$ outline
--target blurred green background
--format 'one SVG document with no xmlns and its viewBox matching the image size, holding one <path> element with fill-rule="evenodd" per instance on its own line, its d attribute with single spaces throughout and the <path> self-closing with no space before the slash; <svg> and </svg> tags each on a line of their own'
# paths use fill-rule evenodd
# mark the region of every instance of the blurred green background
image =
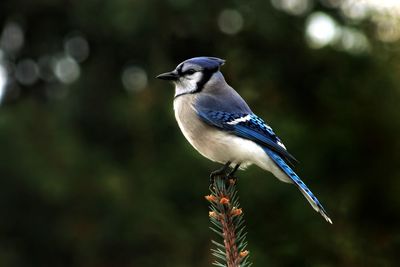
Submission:
<svg viewBox="0 0 400 267">
<path fill-rule="evenodd" d="M 254 0 L 244 1 L 68 0 L 4 0 L 0 5 L 0 266 L 83 266 L 87 267 L 132 266 L 210 266 L 213 259 L 210 255 L 211 238 L 217 238 L 209 229 L 208 208 L 203 196 L 208 194 L 208 174 L 219 166 L 200 156 L 185 140 L 175 122 L 172 109 L 173 86 L 153 78 L 159 73 L 171 70 L 180 62 L 191 57 L 204 55 L 220 57 L 228 60 L 222 70 L 228 82 L 247 100 L 253 111 L 270 123 L 289 149 L 301 162 L 296 169 L 324 205 L 335 223 L 330 225 L 314 212 L 295 187 L 281 183 L 270 174 L 255 167 L 239 173 L 239 192 L 247 223 L 249 248 L 254 266 L 398 266 L 400 244 L 400 87 L 400 5 L 398 1 L 348 0 Z"/>
</svg>

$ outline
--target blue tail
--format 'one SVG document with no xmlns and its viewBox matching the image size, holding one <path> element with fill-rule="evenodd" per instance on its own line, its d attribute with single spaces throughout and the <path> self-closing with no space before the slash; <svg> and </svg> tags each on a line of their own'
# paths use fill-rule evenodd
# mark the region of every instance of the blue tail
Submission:
<svg viewBox="0 0 400 267">
<path fill-rule="evenodd" d="M 301 192 L 306 198 L 314 209 L 322 215 L 326 220 L 328 222 L 332 224 L 332 221 L 328 215 L 323 207 L 318 200 L 313 194 L 299 177 L 286 163 L 279 155 L 267 148 L 264 148 L 264 150 L 268 155 L 275 163 L 293 182 Z"/>
</svg>

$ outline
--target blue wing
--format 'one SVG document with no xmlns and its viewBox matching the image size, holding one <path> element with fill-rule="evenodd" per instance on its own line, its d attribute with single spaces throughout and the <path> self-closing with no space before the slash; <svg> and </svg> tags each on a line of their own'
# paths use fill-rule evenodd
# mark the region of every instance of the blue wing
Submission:
<svg viewBox="0 0 400 267">
<path fill-rule="evenodd" d="M 288 163 L 292 164 L 297 161 L 287 150 L 279 138 L 267 124 L 259 117 L 252 113 L 235 113 L 220 111 L 216 111 L 205 109 L 198 109 L 197 113 L 200 118 L 208 124 L 229 132 L 240 137 L 251 140 L 262 146 L 270 149 L 285 159 Z"/>
</svg>

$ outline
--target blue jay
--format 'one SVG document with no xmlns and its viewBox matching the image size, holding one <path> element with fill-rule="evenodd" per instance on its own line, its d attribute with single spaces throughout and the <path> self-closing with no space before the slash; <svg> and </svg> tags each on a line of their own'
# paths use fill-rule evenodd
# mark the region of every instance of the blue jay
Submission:
<svg viewBox="0 0 400 267">
<path fill-rule="evenodd" d="M 210 160 L 224 164 L 222 168 L 212 173 L 212 177 L 222 174 L 226 174 L 229 168 L 233 168 L 228 175 L 233 175 L 238 168 L 244 169 L 253 163 L 263 169 L 271 172 L 280 180 L 287 183 L 293 183 L 305 197 L 314 209 L 318 212 L 330 223 L 332 222 L 322 205 L 290 166 L 297 160 L 288 152 L 280 139 L 264 121 L 252 112 L 248 105 L 234 89 L 227 84 L 219 69 L 226 61 L 213 57 L 195 57 L 182 62 L 172 71 L 158 75 L 157 78 L 173 82 L 175 86 L 175 94 L 173 103 L 175 116 L 182 133 L 192 146 L 201 154 Z"/>
</svg>

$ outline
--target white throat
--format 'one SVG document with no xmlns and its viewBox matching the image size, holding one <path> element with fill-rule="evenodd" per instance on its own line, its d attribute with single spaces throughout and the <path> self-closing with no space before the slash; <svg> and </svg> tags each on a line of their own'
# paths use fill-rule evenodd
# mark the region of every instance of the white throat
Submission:
<svg viewBox="0 0 400 267">
<path fill-rule="evenodd" d="M 202 79 L 203 75 L 201 72 L 197 72 L 192 75 L 183 77 L 182 77 L 177 81 L 175 83 L 175 97 L 179 95 L 190 93 L 191 93 L 197 90 L 197 83 Z"/>
</svg>

